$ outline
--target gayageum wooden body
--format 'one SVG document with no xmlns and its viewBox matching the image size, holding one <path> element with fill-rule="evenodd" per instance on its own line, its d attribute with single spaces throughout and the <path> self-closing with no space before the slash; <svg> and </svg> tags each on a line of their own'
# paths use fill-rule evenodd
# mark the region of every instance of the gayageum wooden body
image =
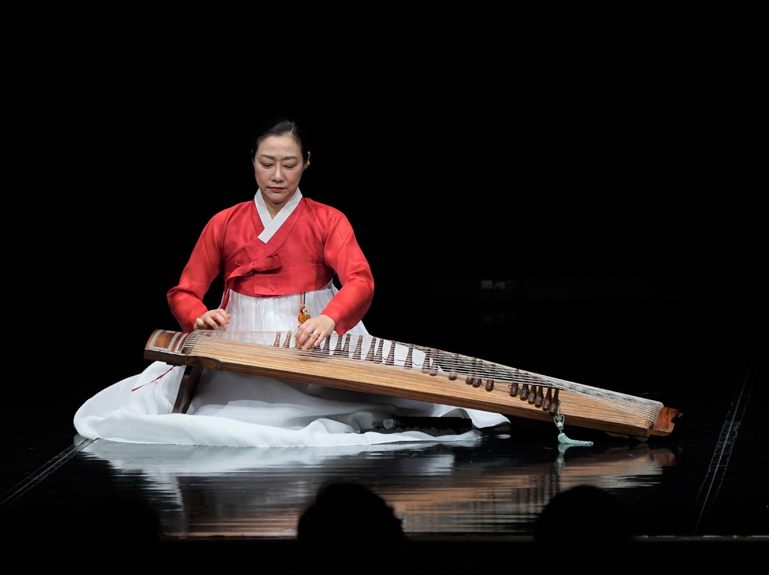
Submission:
<svg viewBox="0 0 769 575">
<path fill-rule="evenodd" d="M 196 331 L 190 334 L 156 329 L 145 346 L 145 358 L 188 367 L 188 376 L 180 391 L 175 411 L 186 412 L 201 367 L 354 390 L 496 412 L 511 416 L 550 421 L 556 413 L 564 414 L 566 424 L 641 437 L 670 434 L 679 412 L 658 402 L 579 384 L 431 348 L 379 339 L 371 336 L 330 336 L 322 349 L 306 350 L 297 349 L 291 332 L 250 332 Z"/>
</svg>

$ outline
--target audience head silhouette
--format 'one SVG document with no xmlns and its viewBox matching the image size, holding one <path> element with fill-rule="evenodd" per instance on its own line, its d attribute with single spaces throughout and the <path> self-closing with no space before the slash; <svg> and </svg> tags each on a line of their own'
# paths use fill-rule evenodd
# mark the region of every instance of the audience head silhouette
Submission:
<svg viewBox="0 0 769 575">
<path fill-rule="evenodd" d="M 315 558 L 320 559 L 327 554 L 338 559 L 338 551 L 341 546 L 349 547 L 351 544 L 385 546 L 390 553 L 398 553 L 406 540 L 400 521 L 383 499 L 361 485 L 350 483 L 333 483 L 321 488 L 314 503 L 303 513 L 298 524 L 297 535 L 300 545 L 312 550 Z"/>
<path fill-rule="evenodd" d="M 558 551 L 565 553 L 584 553 L 600 545 L 603 566 L 597 566 L 599 571 L 603 571 L 603 567 L 609 568 L 613 561 L 624 556 L 629 538 L 627 519 L 623 508 L 617 500 L 607 492 L 596 487 L 584 485 L 570 489 L 559 494 L 551 500 L 542 512 L 535 527 L 534 536 L 535 545 L 544 553 L 552 553 Z"/>
</svg>

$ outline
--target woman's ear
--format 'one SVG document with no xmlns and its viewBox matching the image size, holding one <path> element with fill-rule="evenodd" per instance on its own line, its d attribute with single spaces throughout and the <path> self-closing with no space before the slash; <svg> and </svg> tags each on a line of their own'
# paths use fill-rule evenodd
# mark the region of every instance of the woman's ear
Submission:
<svg viewBox="0 0 769 575">
<path fill-rule="evenodd" d="M 310 165 L 310 158 L 311 154 L 308 150 L 307 155 L 307 160 L 303 167 L 303 170 L 308 168 Z"/>
</svg>

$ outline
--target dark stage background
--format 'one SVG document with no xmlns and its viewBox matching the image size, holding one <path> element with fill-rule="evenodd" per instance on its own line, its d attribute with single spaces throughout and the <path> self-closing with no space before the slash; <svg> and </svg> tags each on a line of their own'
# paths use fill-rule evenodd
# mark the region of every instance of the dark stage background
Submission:
<svg viewBox="0 0 769 575">
<path fill-rule="evenodd" d="M 26 14 L 9 20 L 13 42 L 7 52 L 11 164 L 18 176 L 9 179 L 4 285 L 10 325 L 21 328 L 10 369 L 21 401 L 33 394 L 67 419 L 84 400 L 104 386 L 143 369 L 142 346 L 153 329 L 177 327 L 164 298 L 175 284 L 203 226 L 217 211 L 253 197 L 255 189 L 249 155 L 251 131 L 266 115 L 289 114 L 302 121 L 311 136 L 312 165 L 300 184 L 304 195 L 341 209 L 351 221 L 377 281 L 376 299 L 365 321 L 371 334 L 436 346 L 600 386 L 601 344 L 597 339 L 594 356 L 560 363 L 552 341 L 517 329 L 546 311 L 560 342 L 581 337 L 579 330 L 558 327 L 557 312 L 576 300 L 589 323 L 589 301 L 639 300 L 638 313 L 662 300 L 672 311 L 669 324 L 639 334 L 633 314 L 617 316 L 602 338 L 628 337 L 632 363 L 656 374 L 684 369 L 673 354 L 654 355 L 657 338 L 675 338 L 677 310 L 729 316 L 734 303 L 761 295 L 766 272 L 757 182 L 746 175 L 758 158 L 753 39 L 744 18 L 725 14 L 607 13 L 553 10 L 543 15 L 466 14 L 446 7 L 431 15 L 393 14 L 389 5 L 371 13 L 300 13 L 283 7 L 282 13 L 178 14 L 122 9 L 84 14 Z M 57 344 L 30 345 L 44 334 L 56 334 Z M 208 304 L 218 304 L 222 283 L 213 285 Z M 43 376 L 28 374 L 41 365 Z"/>
</svg>

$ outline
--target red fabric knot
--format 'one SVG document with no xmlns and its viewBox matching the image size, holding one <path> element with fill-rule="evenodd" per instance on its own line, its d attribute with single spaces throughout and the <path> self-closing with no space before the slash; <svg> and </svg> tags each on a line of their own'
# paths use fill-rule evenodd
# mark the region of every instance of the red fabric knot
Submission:
<svg viewBox="0 0 769 575">
<path fill-rule="evenodd" d="M 237 278 L 245 277 L 257 273 L 265 273 L 274 272 L 278 270 L 282 267 L 282 263 L 280 257 L 276 252 L 262 259 L 240 266 L 230 273 L 225 282 L 224 297 L 221 307 L 225 310 L 229 300 L 229 293 L 232 288 L 234 283 Z"/>
<path fill-rule="evenodd" d="M 238 277 L 243 277 L 257 273 L 264 273 L 276 271 L 282 267 L 282 263 L 279 254 L 274 253 L 258 261 L 253 261 L 247 264 L 238 267 L 228 276 L 227 281 L 231 280 Z"/>
</svg>

